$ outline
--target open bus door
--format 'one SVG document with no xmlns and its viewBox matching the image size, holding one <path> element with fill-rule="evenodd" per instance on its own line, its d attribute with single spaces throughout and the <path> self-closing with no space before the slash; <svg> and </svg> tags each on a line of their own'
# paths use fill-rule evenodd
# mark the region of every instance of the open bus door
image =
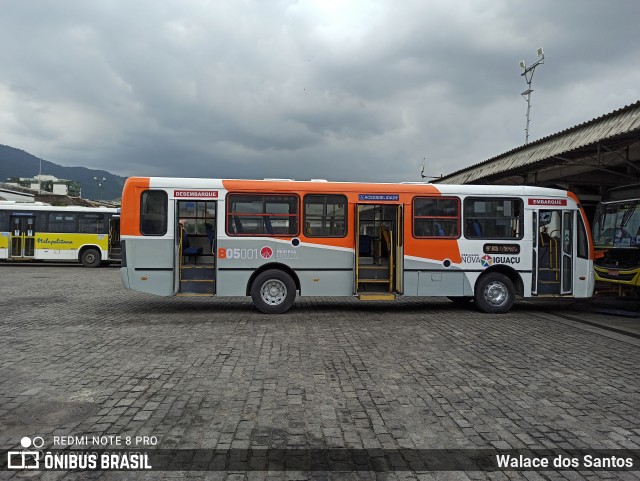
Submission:
<svg viewBox="0 0 640 481">
<path fill-rule="evenodd" d="M 394 260 L 395 258 L 395 290 L 398 294 L 402 294 L 404 291 L 404 235 L 403 228 L 404 224 L 403 211 L 403 204 L 399 204 L 397 207 L 396 220 L 396 224 L 397 228 L 396 232 L 394 249 L 395 253 Z"/>
<path fill-rule="evenodd" d="M 179 296 L 214 296 L 216 291 L 216 265 L 215 261 L 217 202 L 200 200 L 196 201 L 178 200 L 176 206 L 174 256 L 174 293 Z"/>
<path fill-rule="evenodd" d="M 531 293 L 539 295 L 568 295 L 573 293 L 573 282 L 575 250 L 574 245 L 574 210 L 540 210 L 534 213 L 534 232 L 537 232 L 537 238 L 533 241 L 534 261 L 534 281 Z"/>
<path fill-rule="evenodd" d="M 360 210 L 358 205 L 356 203 L 355 208 L 355 238 L 354 261 L 354 279 L 353 294 L 358 296 L 358 289 L 359 281 L 358 274 L 359 270 L 360 254 L 360 237 L 359 233 L 360 219 Z"/>
<path fill-rule="evenodd" d="M 108 259 L 113 260 L 120 261 L 122 256 L 120 233 L 120 216 L 114 216 L 109 219 L 108 255 Z"/>
<path fill-rule="evenodd" d="M 355 292 L 361 300 L 389 300 L 394 299 L 395 295 L 403 292 L 403 280 L 404 276 L 403 265 L 404 254 L 403 249 L 402 217 L 403 213 L 402 204 L 356 204 L 355 227 L 356 238 L 355 247 Z"/>
<path fill-rule="evenodd" d="M 560 294 L 565 295 L 573 292 L 573 236 L 573 221 L 574 211 L 564 210 L 562 213 L 562 244 L 561 277 L 561 281 Z"/>
</svg>

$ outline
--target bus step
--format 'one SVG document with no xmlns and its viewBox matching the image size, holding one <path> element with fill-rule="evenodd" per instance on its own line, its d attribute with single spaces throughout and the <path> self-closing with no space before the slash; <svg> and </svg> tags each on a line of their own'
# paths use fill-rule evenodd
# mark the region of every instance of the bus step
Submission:
<svg viewBox="0 0 640 481">
<path fill-rule="evenodd" d="M 386 301 L 395 300 L 396 297 L 395 294 L 389 293 L 358 293 L 358 299 L 362 301 Z"/>
<path fill-rule="evenodd" d="M 180 273 L 181 280 L 204 280 L 213 281 L 215 278 L 215 267 L 211 265 L 212 266 L 182 266 Z"/>
<path fill-rule="evenodd" d="M 560 295 L 560 283 L 540 283 L 539 281 L 537 288 L 537 296 L 546 295 Z"/>
<path fill-rule="evenodd" d="M 122 254 L 121 248 L 112 248 L 109 252 L 109 259 L 114 260 L 121 260 Z"/>
<path fill-rule="evenodd" d="M 547 271 L 543 271 L 545 272 L 539 272 L 538 274 L 538 278 L 540 282 L 546 281 L 549 282 L 558 282 L 560 278 L 559 272 Z"/>
<path fill-rule="evenodd" d="M 360 267 L 358 271 L 358 278 L 365 281 L 370 280 L 383 280 L 387 279 L 388 283 L 389 271 L 389 267 L 379 266 L 369 266 L 365 267 Z"/>
<path fill-rule="evenodd" d="M 386 278 L 388 279 L 358 279 L 358 283 L 387 283 L 387 285 L 390 281 L 390 279 Z"/>
<path fill-rule="evenodd" d="M 184 279 L 180 281 L 180 285 L 179 294 L 190 294 L 213 295 L 214 293 L 214 280 L 184 280 Z"/>
</svg>

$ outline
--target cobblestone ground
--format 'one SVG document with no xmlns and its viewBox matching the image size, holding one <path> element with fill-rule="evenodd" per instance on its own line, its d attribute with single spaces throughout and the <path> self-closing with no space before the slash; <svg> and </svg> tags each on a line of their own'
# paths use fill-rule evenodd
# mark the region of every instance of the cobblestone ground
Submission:
<svg viewBox="0 0 640 481">
<path fill-rule="evenodd" d="M 54 436 L 87 435 L 156 436 L 162 448 L 317 448 L 336 447 L 396 449 L 466 448 L 639 449 L 640 439 L 640 347 L 543 318 L 540 309 L 521 302 L 507 315 L 495 316 L 456 306 L 445 299 L 419 300 L 365 304 L 345 298 L 303 299 L 287 314 L 272 317 L 257 312 L 246 298 L 215 300 L 154 297 L 122 289 L 117 268 L 87 269 L 76 267 L 2 265 L 0 309 L 2 347 L 0 351 L 0 447 L 7 450 L 18 445 L 22 436 L 42 436 L 49 447 Z M 58 479 L 202 478 L 207 479 L 639 479 L 640 472 L 459 472 L 437 473 L 403 472 L 270 472 L 36 473 L 4 472 L 0 477 Z"/>
</svg>

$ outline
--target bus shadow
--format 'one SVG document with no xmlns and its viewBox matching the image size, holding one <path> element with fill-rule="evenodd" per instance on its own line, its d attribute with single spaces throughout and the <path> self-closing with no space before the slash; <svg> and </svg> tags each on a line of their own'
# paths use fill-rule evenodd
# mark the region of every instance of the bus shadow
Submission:
<svg viewBox="0 0 640 481">
<path fill-rule="evenodd" d="M 10 266 L 18 267 L 23 268 L 49 268 L 53 267 L 58 268 L 83 268 L 82 264 L 71 262 L 57 262 L 35 261 L 0 261 L 0 265 L 9 267 Z"/>
<path fill-rule="evenodd" d="M 403 313 L 456 312 L 478 312 L 473 303 L 462 305 L 446 300 L 437 299 L 386 301 L 365 302 L 349 298 L 330 298 L 323 300 L 311 298 L 298 299 L 288 312 L 277 315 L 265 314 L 259 311 L 253 304 L 250 298 L 242 297 L 235 298 L 199 299 L 169 298 L 147 300 L 142 300 L 138 303 L 129 303 L 127 311 L 134 314 L 182 315 L 207 313 L 220 315 L 227 313 L 231 315 L 246 314 L 254 315 L 267 319 L 275 319 L 298 316 L 303 313 L 314 317 L 321 316 L 329 316 L 337 314 L 356 314 L 361 313 L 382 315 Z M 121 309 L 121 302 L 113 305 L 114 310 Z"/>
</svg>

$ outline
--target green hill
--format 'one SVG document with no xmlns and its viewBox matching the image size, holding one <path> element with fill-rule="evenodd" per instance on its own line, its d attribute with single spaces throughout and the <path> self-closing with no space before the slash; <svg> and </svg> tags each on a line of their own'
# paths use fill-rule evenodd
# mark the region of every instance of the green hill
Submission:
<svg viewBox="0 0 640 481">
<path fill-rule="evenodd" d="M 42 159 L 42 175 L 52 175 L 60 179 L 73 180 L 81 183 L 82 191 L 82 197 L 96 200 L 102 198 L 106 200 L 120 199 L 125 178 L 102 170 L 95 170 L 82 167 L 65 167 Z M 40 159 L 37 157 L 22 150 L 0 144 L 0 181 L 5 181 L 10 177 L 26 177 L 31 178 L 38 175 L 40 167 Z M 106 179 L 101 193 L 94 177 Z"/>
</svg>

